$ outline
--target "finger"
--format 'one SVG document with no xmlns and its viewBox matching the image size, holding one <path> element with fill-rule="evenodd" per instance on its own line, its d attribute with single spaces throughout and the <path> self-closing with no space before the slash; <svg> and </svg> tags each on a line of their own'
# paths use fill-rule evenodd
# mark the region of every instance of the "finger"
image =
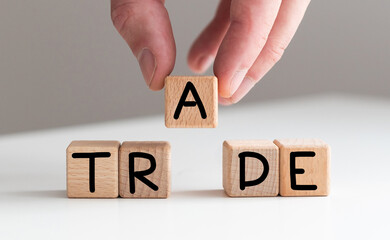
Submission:
<svg viewBox="0 0 390 240">
<path fill-rule="evenodd" d="M 220 105 L 227 106 L 232 105 L 232 103 L 230 98 L 223 98 L 219 96 L 218 97 L 218 101 Z"/>
<path fill-rule="evenodd" d="M 278 12 L 281 0 L 232 0 L 231 4 L 230 25 L 225 37 L 220 46 L 214 65 L 214 72 L 219 80 L 219 96 L 226 98 L 231 97 L 242 81 L 248 70 L 252 65 L 262 49 L 267 39 Z"/>
<path fill-rule="evenodd" d="M 216 55 L 223 38 L 224 37 L 229 26 L 230 4 L 231 0 L 221 0 L 214 18 L 198 37 L 192 46 L 189 52 L 188 59 L 188 64 L 190 68 L 193 72 L 199 73 L 203 73 L 212 63 Z"/>
<path fill-rule="evenodd" d="M 224 98 L 220 97 L 219 99 L 219 103 L 226 106 L 234 104 L 241 100 L 253 87 L 256 83 L 256 81 L 251 78 L 247 76 L 243 79 L 243 80 L 241 84 L 233 95 L 229 98 Z"/>
<path fill-rule="evenodd" d="M 225 102 L 235 103 L 242 99 L 259 80 L 279 61 L 294 35 L 299 25 L 310 2 L 310 0 L 286 0 L 282 2 L 279 13 L 270 34 L 267 42 L 260 54 L 246 76 L 238 89 L 230 99 L 225 99 Z"/>
<path fill-rule="evenodd" d="M 172 30 L 168 14 L 163 4 L 163 0 L 111 0 L 111 14 L 114 25 L 118 31 L 129 45 L 133 53 L 137 58 L 145 81 L 151 90 L 159 90 L 163 88 L 165 77 L 169 75 L 174 67 L 176 51 Z"/>
</svg>

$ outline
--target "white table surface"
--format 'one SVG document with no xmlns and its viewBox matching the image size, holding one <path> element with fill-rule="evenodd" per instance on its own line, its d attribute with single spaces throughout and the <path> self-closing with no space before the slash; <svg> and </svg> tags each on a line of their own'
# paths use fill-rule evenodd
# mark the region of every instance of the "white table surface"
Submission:
<svg viewBox="0 0 390 240">
<path fill-rule="evenodd" d="M 159 116 L 10 135 L 0 136 L 0 239 L 111 239 L 121 237 L 131 239 L 288 239 L 389 239 L 390 217 L 390 151 L 390 100 L 355 96 L 324 95 L 220 108 L 219 125 L 217 129 L 165 129 L 163 115 Z M 226 139 L 255 139 L 300 138 L 321 138 L 332 147 L 331 195 L 327 197 L 279 197 L 257 198 L 230 198 L 224 195 L 222 184 L 222 142 Z M 70 141 L 75 139 L 150 140 L 168 140 L 172 147 L 172 191 L 169 199 L 67 199 L 66 194 L 66 169 L 65 150 Z"/>
</svg>

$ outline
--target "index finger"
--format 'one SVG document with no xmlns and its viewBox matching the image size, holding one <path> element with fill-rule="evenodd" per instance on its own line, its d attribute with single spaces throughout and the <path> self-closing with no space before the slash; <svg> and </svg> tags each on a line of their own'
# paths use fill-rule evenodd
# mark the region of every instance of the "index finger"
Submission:
<svg viewBox="0 0 390 240">
<path fill-rule="evenodd" d="M 224 98 L 228 98 L 232 96 L 239 86 L 249 69 L 253 64 L 257 57 L 260 53 L 266 42 L 275 20 L 282 0 L 232 0 L 231 5 L 230 26 L 221 45 L 217 54 L 214 66 L 214 72 L 219 80 L 219 95 Z"/>
</svg>

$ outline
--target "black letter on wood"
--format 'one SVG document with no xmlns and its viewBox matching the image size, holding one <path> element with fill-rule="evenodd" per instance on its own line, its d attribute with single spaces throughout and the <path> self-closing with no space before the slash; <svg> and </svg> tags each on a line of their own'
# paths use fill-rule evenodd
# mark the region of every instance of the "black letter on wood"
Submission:
<svg viewBox="0 0 390 240">
<path fill-rule="evenodd" d="M 159 190 L 158 189 L 158 186 L 153 183 L 144 176 L 151 174 L 152 173 L 153 173 L 156 168 L 156 163 L 155 159 L 151 154 L 140 152 L 133 152 L 129 154 L 129 171 L 130 189 L 130 193 L 133 194 L 135 193 L 135 178 L 137 178 L 142 182 L 155 191 Z M 142 171 L 137 171 L 136 173 L 134 168 L 135 162 L 135 158 L 144 158 L 149 160 L 151 164 L 150 168 Z"/>
<path fill-rule="evenodd" d="M 291 188 L 294 190 L 316 190 L 318 186 L 314 185 L 297 185 L 296 182 L 296 174 L 302 174 L 305 172 L 304 169 L 296 168 L 296 157 L 313 157 L 315 156 L 315 152 L 309 151 L 303 151 L 299 152 L 291 152 L 290 155 L 290 172 L 291 184 Z"/>
<path fill-rule="evenodd" d="M 197 105 L 199 109 L 202 118 L 206 120 L 207 116 L 205 109 L 201 100 L 196 90 L 194 85 L 190 82 L 187 82 L 182 95 L 180 99 L 177 107 L 174 114 L 174 119 L 178 119 L 182 110 L 183 106 L 188 107 L 194 107 Z M 186 99 L 190 91 L 191 91 L 192 94 L 195 101 L 186 101 Z"/>
<path fill-rule="evenodd" d="M 73 153 L 72 156 L 74 158 L 89 158 L 89 185 L 90 191 L 91 193 L 95 192 L 95 158 L 107 158 L 111 156 L 112 155 L 108 152 L 97 152 L 93 153 Z"/>
<path fill-rule="evenodd" d="M 267 159 L 262 155 L 258 153 L 254 152 L 243 152 L 238 155 L 240 159 L 240 189 L 244 191 L 245 187 L 257 185 L 261 183 L 265 180 L 268 175 L 269 171 L 269 165 Z M 257 179 L 249 181 L 245 181 L 245 158 L 247 157 L 251 157 L 256 158 L 261 161 L 264 167 L 264 169 L 262 175 Z"/>
</svg>

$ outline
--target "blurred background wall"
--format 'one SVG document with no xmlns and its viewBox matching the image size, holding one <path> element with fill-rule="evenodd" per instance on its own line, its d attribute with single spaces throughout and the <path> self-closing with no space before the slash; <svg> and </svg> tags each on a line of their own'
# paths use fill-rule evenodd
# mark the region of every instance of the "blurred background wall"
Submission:
<svg viewBox="0 0 390 240">
<path fill-rule="evenodd" d="M 163 91 L 153 92 L 146 87 L 136 61 L 125 43 L 113 27 L 110 18 L 110 0 L 68 0 L 64 1 L 46 0 L 8 0 L 0 2 L 0 134 L 69 125 L 136 117 L 153 114 L 163 114 L 164 110 Z M 382 97 L 390 97 L 390 72 L 389 68 L 390 46 L 390 0 L 359 1 L 351 0 L 327 0 L 325 1 L 312 1 L 301 26 L 283 58 L 277 65 L 240 104 L 332 91 L 374 95 Z M 173 74 L 191 74 L 186 64 L 186 56 L 192 42 L 212 17 L 218 2 L 214 0 L 167 0 L 166 4 L 172 23 L 177 46 L 177 59 Z M 206 74 L 212 74 L 211 68 Z"/>
</svg>

